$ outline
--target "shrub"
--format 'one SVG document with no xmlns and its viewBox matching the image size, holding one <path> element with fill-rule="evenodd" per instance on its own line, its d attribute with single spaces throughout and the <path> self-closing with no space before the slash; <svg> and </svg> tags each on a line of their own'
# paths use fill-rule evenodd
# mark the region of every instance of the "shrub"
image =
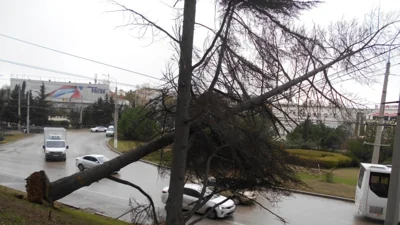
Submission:
<svg viewBox="0 0 400 225">
<path fill-rule="evenodd" d="M 359 167 L 360 165 L 360 161 L 356 155 L 351 152 L 349 152 L 345 154 L 347 156 L 351 158 L 351 160 L 350 167 Z"/>
<path fill-rule="evenodd" d="M 324 181 L 329 183 L 333 183 L 334 182 L 333 179 L 334 177 L 333 170 L 328 170 L 330 171 L 326 171 L 324 175 Z"/>
<path fill-rule="evenodd" d="M 118 124 L 118 131 L 122 139 L 127 140 L 143 141 L 144 142 L 152 140 L 156 134 L 157 122 L 150 117 L 149 118 L 148 112 L 143 108 L 136 107 L 127 109 L 123 112 L 122 117 Z"/>
<path fill-rule="evenodd" d="M 310 150 L 296 149 L 289 149 L 287 150 L 290 154 L 298 156 L 300 160 L 300 164 L 309 166 L 314 167 L 318 167 L 318 165 L 322 168 L 326 168 L 347 167 L 351 166 L 352 160 L 351 158 L 340 153 L 336 153 L 323 151 Z"/>
</svg>

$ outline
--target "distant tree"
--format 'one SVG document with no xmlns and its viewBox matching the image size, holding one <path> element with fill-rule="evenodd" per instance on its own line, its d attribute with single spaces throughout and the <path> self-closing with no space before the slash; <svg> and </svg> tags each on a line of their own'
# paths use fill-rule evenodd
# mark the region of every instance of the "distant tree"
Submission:
<svg viewBox="0 0 400 225">
<path fill-rule="evenodd" d="M 328 127 L 321 122 L 314 124 L 308 119 L 298 125 L 292 132 L 287 135 L 288 146 L 293 148 L 316 149 L 336 149 L 340 147 L 345 141 L 349 137 L 349 133 L 345 126 L 340 126 L 336 128 L 332 128 Z"/>
<path fill-rule="evenodd" d="M 4 110 L 3 119 L 5 121 L 12 123 L 18 123 L 18 93 L 20 89 L 20 87 L 19 85 L 15 85 L 13 90 L 11 92 L 8 99 L 6 101 L 6 105 Z"/>
<path fill-rule="evenodd" d="M 100 97 L 97 101 L 90 105 L 85 108 L 84 107 L 83 116 L 83 124 L 85 125 L 89 125 L 93 126 L 98 125 L 103 125 L 105 126 L 110 124 L 113 120 L 113 116 L 115 104 L 114 99 L 110 97 L 109 97 L 107 93 L 104 98 L 104 99 Z"/>
<path fill-rule="evenodd" d="M 349 152 L 354 156 L 358 158 L 360 162 L 371 162 L 372 156 L 373 146 L 369 143 L 374 143 L 375 139 L 376 130 L 377 124 L 373 123 L 374 124 L 368 124 L 365 129 L 364 136 L 357 138 L 348 140 L 345 145 Z M 387 144 L 390 146 L 381 146 L 380 154 L 379 159 L 381 163 L 384 162 L 391 163 L 392 152 L 394 143 L 394 127 L 388 126 L 383 129 L 382 136 L 382 144 Z"/>
<path fill-rule="evenodd" d="M 3 86 L 0 90 L 0 126 L 4 125 L 3 124 L 4 118 L 3 116 L 5 112 L 8 101 L 9 101 L 10 89 L 8 86 Z"/>
<path fill-rule="evenodd" d="M 68 118 L 70 121 L 70 125 L 74 128 L 79 128 L 80 126 L 80 109 L 71 109 L 68 114 Z"/>
<path fill-rule="evenodd" d="M 31 123 L 40 126 L 45 126 L 48 122 L 48 117 L 50 116 L 51 110 L 51 103 L 47 100 L 46 99 L 47 95 L 46 92 L 46 88 L 43 81 L 39 91 L 37 91 L 37 95 L 38 94 L 34 100 L 34 102 L 31 102 L 32 110 Z"/>
<path fill-rule="evenodd" d="M 125 93 L 125 99 L 129 101 L 130 102 L 130 106 L 136 107 L 135 106 L 135 101 L 136 95 L 134 91 L 133 90 L 129 90 L 129 91 Z"/>
<path fill-rule="evenodd" d="M 149 141 L 153 139 L 157 133 L 157 123 L 153 118 L 148 116 L 148 111 L 143 108 L 136 107 L 134 108 L 128 108 L 123 112 L 122 117 L 119 121 L 118 126 L 118 132 L 121 136 L 121 138 L 129 140 L 145 141 Z"/>
</svg>

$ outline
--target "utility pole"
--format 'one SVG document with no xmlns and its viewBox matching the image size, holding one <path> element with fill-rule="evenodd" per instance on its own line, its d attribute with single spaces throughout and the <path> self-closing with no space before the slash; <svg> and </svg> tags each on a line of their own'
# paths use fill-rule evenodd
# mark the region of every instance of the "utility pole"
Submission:
<svg viewBox="0 0 400 225">
<path fill-rule="evenodd" d="M 386 209 L 385 221 L 384 225 L 397 225 L 399 220 L 398 218 L 399 214 L 400 192 L 399 186 L 400 178 L 400 95 L 399 97 L 398 108 L 396 124 L 395 133 L 395 139 L 393 148 L 392 165 L 389 186 L 388 198 Z"/>
<path fill-rule="evenodd" d="M 18 87 L 18 130 L 21 130 L 21 105 L 20 96 L 21 90 L 19 84 Z"/>
<path fill-rule="evenodd" d="M 30 132 L 30 124 L 29 126 L 30 122 L 30 96 L 31 92 L 29 90 L 27 98 L 27 134 L 31 133 Z"/>
<path fill-rule="evenodd" d="M 117 87 L 116 85 L 115 92 L 116 100 L 114 104 L 115 104 L 114 121 L 114 148 L 117 149 L 118 147 L 118 112 L 119 114 L 118 109 L 118 96 Z"/>
<path fill-rule="evenodd" d="M 384 116 L 385 105 L 387 89 L 388 80 L 390 68 L 390 61 L 388 61 L 386 65 L 386 68 L 384 80 L 382 93 L 381 98 L 380 108 L 378 121 L 378 125 L 376 128 L 376 133 L 372 158 L 372 159 L 371 163 L 376 164 L 380 163 L 379 162 L 379 157 L 381 141 L 382 132 L 383 128 Z"/>
<path fill-rule="evenodd" d="M 81 130 L 83 126 L 83 108 L 82 93 L 80 96 L 81 103 L 80 101 L 81 105 L 80 103 L 80 119 L 79 121 L 80 127 Z M 97 73 L 96 75 L 96 80 L 97 78 Z"/>
</svg>

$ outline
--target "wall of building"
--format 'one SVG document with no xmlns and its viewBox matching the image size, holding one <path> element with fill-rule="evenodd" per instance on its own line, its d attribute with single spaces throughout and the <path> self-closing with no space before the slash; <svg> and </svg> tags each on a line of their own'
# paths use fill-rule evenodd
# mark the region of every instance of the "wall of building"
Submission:
<svg viewBox="0 0 400 225">
<path fill-rule="evenodd" d="M 346 124 L 351 128 L 352 134 L 356 130 L 356 124 L 360 121 L 357 121 L 357 112 L 361 112 L 365 114 L 371 113 L 372 109 L 364 109 L 362 110 L 349 108 L 345 110 L 340 110 L 333 106 L 306 106 L 292 105 L 282 105 L 282 111 L 273 108 L 273 113 L 282 123 L 289 132 L 293 131 L 297 127 L 296 123 L 299 124 L 305 121 L 308 117 L 314 123 L 321 122 L 328 127 L 335 128 L 341 125 Z M 279 127 L 279 132 L 282 138 L 286 138 L 287 133 L 284 128 Z"/>
</svg>

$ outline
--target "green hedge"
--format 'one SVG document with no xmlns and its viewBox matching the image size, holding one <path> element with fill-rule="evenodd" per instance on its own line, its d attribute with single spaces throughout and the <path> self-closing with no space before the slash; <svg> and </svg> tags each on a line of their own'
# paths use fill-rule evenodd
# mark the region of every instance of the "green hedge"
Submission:
<svg viewBox="0 0 400 225">
<path fill-rule="evenodd" d="M 288 149 L 287 151 L 291 154 L 299 157 L 301 166 L 302 165 L 307 165 L 313 167 L 318 167 L 318 163 L 321 168 L 331 168 L 350 167 L 352 163 L 352 159 L 351 158 L 340 153 L 329 152 L 325 151 L 308 150 L 298 149 Z"/>
</svg>

